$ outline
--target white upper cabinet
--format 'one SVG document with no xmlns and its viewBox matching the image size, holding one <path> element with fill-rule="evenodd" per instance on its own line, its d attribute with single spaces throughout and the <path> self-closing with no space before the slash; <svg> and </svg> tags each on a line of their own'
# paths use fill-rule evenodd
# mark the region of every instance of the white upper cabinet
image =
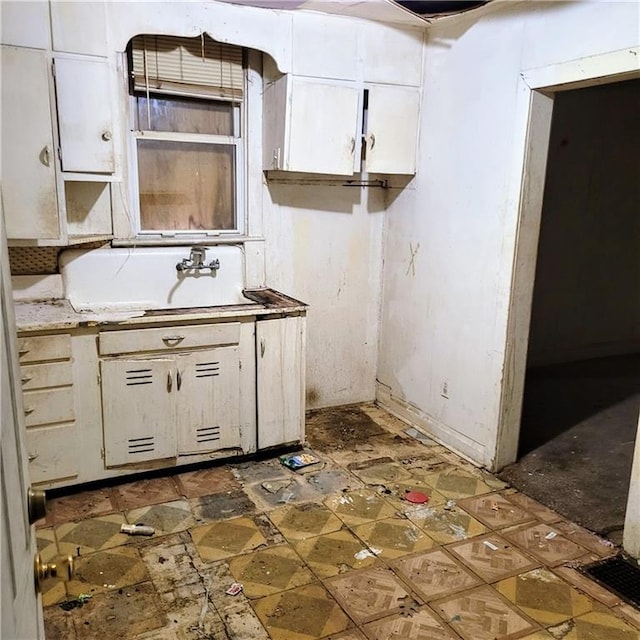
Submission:
<svg viewBox="0 0 640 640">
<path fill-rule="evenodd" d="M 49 50 L 51 45 L 50 27 L 49 4 L 48 0 L 1 0 L 0 5 L 0 36 L 2 44 L 24 47 Z"/>
<path fill-rule="evenodd" d="M 272 82 L 266 84 L 265 91 L 264 136 L 264 169 L 323 174 L 350 175 L 354 173 L 359 152 L 358 129 L 360 106 L 360 93 L 353 84 L 334 81 L 320 81 L 287 74 Z"/>
<path fill-rule="evenodd" d="M 421 85 L 422 79 L 423 42 L 424 32 L 418 29 L 400 29 L 373 22 L 362 21 L 360 28 L 362 48 L 363 78 L 365 82 L 404 85 L 417 87 Z"/>
<path fill-rule="evenodd" d="M 108 63 L 106 59 L 55 56 L 55 73 L 62 167 L 63 171 L 98 173 L 112 173 L 115 167 L 113 133 L 113 123 Z"/>
<path fill-rule="evenodd" d="M 347 20 L 317 13 L 313 14 L 295 11 L 293 17 L 292 54 L 292 71 L 296 75 L 329 79 L 357 80 L 359 62 L 357 21 Z"/>
<path fill-rule="evenodd" d="M 366 150 L 365 163 L 366 171 L 370 173 L 395 174 L 405 174 L 410 175 L 416 173 L 416 159 L 419 129 L 420 89 L 416 87 L 385 85 L 368 85 L 367 127 L 365 137 Z"/>
<path fill-rule="evenodd" d="M 50 59 L 43 50 L 2 46 L 1 56 L 2 76 L 2 104 L 1 137 L 3 202 L 8 239 L 57 240 L 61 234 L 58 211 L 55 164 L 55 151 L 50 100 L 49 67 Z"/>
<path fill-rule="evenodd" d="M 92 0 L 88 2 L 55 1 L 51 2 L 51 29 L 53 41 L 53 51 L 64 52 L 102 56 L 108 55 L 106 32 L 107 23 L 104 2 L 100 0 Z"/>
</svg>

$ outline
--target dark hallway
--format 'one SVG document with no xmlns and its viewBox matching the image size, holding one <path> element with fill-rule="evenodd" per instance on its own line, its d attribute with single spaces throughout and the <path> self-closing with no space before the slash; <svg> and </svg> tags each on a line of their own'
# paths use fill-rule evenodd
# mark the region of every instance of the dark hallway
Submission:
<svg viewBox="0 0 640 640">
<path fill-rule="evenodd" d="M 502 472 L 501 477 L 523 491 L 571 519 L 618 542 L 622 533 L 640 404 L 640 354 L 529 368 L 527 374 L 521 424 L 519 461 Z"/>
</svg>

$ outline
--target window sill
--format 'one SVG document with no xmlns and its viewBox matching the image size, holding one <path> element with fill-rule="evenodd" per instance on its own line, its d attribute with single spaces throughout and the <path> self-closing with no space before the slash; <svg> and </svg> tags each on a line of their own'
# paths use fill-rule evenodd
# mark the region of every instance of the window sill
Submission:
<svg viewBox="0 0 640 640">
<path fill-rule="evenodd" d="M 248 241 L 264 240 L 260 237 L 241 235 L 234 235 L 232 236 L 222 236 L 194 237 L 190 238 L 186 237 L 144 238 L 135 238 L 113 239 L 112 246 L 117 247 L 165 246 L 208 246 L 226 244 L 241 244 Z"/>
</svg>

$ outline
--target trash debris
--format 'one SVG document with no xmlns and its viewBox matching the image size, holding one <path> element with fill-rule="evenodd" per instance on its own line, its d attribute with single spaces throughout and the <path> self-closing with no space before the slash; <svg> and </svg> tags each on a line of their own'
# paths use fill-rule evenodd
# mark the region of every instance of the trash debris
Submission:
<svg viewBox="0 0 640 640">
<path fill-rule="evenodd" d="M 284 491 L 278 501 L 278 503 L 286 504 L 290 501 L 295 497 L 294 493 L 290 491 Z"/>
<path fill-rule="evenodd" d="M 491 506 L 491 510 L 496 511 L 498 511 L 500 508 L 499 504 L 496 502 L 492 502 Z"/>
<path fill-rule="evenodd" d="M 155 532 L 155 528 L 146 525 L 138 524 L 122 524 L 119 532 L 131 535 L 135 535 L 152 536 Z"/>
<path fill-rule="evenodd" d="M 362 452 L 373 451 L 374 449 L 373 445 L 367 444 L 356 444 L 354 448 L 355 452 Z"/>
<path fill-rule="evenodd" d="M 227 595 L 234 596 L 238 595 L 243 589 L 243 585 L 240 583 L 232 583 L 228 589 L 225 592 Z"/>
<path fill-rule="evenodd" d="M 425 503 L 429 500 L 429 496 L 419 491 L 412 490 L 405 492 L 403 498 L 407 501 L 414 504 L 421 504 Z"/>
<path fill-rule="evenodd" d="M 409 428 L 404 430 L 404 433 L 408 436 L 417 440 L 426 445 L 435 445 L 436 442 L 421 432 L 414 428 Z"/>
<path fill-rule="evenodd" d="M 452 622 L 461 622 L 462 620 L 462 616 L 458 614 L 454 616 L 451 619 Z"/>
<path fill-rule="evenodd" d="M 279 458 L 281 464 L 293 470 L 295 470 L 321 462 L 320 459 L 308 453 L 301 453 L 303 454 L 285 455 Z"/>
<path fill-rule="evenodd" d="M 447 511 L 453 510 L 457 505 L 456 501 L 454 500 L 448 500 L 445 504 L 443 508 Z"/>
<path fill-rule="evenodd" d="M 282 481 L 277 481 L 265 482 L 261 483 L 262 488 L 268 492 L 274 494 L 283 489 L 287 488 L 291 484 L 292 480 L 284 480 Z"/>
<path fill-rule="evenodd" d="M 555 533 L 557 532 L 551 531 L 544 537 L 548 540 L 553 540 L 559 534 Z"/>
<path fill-rule="evenodd" d="M 369 557 L 375 557 L 375 554 L 369 549 L 362 549 L 362 550 L 354 554 L 355 559 L 360 561 L 365 559 Z"/>
<path fill-rule="evenodd" d="M 80 594 L 74 599 L 65 601 L 60 603 L 59 607 L 65 611 L 69 611 L 73 609 L 82 607 L 92 598 L 92 594 Z"/>
<path fill-rule="evenodd" d="M 482 543 L 490 549 L 494 551 L 496 551 L 500 548 L 488 540 L 486 540 Z"/>
</svg>

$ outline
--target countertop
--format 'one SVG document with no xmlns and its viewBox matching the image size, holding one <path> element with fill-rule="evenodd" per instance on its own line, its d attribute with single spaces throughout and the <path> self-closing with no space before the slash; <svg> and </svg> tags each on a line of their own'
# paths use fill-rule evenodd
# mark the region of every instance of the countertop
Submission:
<svg viewBox="0 0 640 640">
<path fill-rule="evenodd" d="M 16 302 L 14 306 L 17 329 L 20 332 L 29 332 L 51 330 L 67 330 L 83 327 L 123 327 L 135 325 L 189 322 L 204 320 L 213 320 L 245 316 L 263 316 L 285 314 L 307 311 L 308 305 L 270 288 L 242 290 L 248 300 L 248 304 L 218 306 L 128 311 L 75 311 L 67 299 L 61 299 L 33 302 Z"/>
</svg>

